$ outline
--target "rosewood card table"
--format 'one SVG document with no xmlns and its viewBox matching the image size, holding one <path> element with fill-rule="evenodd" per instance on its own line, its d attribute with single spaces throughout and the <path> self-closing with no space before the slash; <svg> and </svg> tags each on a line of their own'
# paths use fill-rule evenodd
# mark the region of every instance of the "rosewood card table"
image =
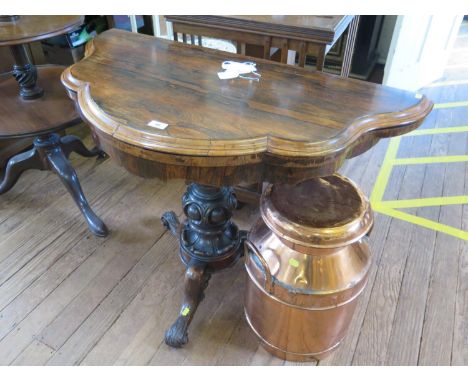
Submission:
<svg viewBox="0 0 468 382">
<path fill-rule="evenodd" d="M 33 137 L 33 148 L 10 158 L 0 180 L 0 195 L 13 187 L 23 172 L 28 169 L 49 170 L 57 174 L 73 198 L 86 220 L 91 231 L 98 236 L 106 236 L 108 229 L 92 210 L 83 193 L 76 172 L 67 159 L 73 151 L 87 158 L 101 154 L 98 149 L 88 150 L 77 136 L 61 136 L 57 133 L 80 122 L 80 118 L 59 81 L 64 68 L 57 66 L 47 66 L 35 67 L 31 62 L 28 52 L 27 43 L 59 35 L 75 29 L 83 23 L 84 18 L 80 16 L 0 16 L 0 46 L 9 46 L 15 62 L 12 74 L 0 76 L 0 140 Z"/>
<path fill-rule="evenodd" d="M 163 222 L 179 239 L 181 259 L 187 268 L 185 276 L 185 295 L 178 318 L 166 334 L 166 343 L 177 348 L 187 342 L 187 329 L 207 286 L 210 274 L 233 264 L 243 253 L 243 242 L 246 233 L 238 229 L 230 215 L 237 203 L 232 187 L 242 182 L 297 183 L 306 179 L 334 174 L 346 159 L 360 154 L 372 147 L 379 139 L 403 134 L 417 128 L 433 106 L 427 98 L 403 91 L 260 59 L 256 61 L 260 81 L 238 78 L 220 81 L 217 74 L 224 60 L 240 60 L 237 55 L 119 30 L 112 29 L 103 33 L 87 45 L 85 59 L 67 69 L 62 76 L 62 81 L 87 122 L 93 127 L 98 145 L 116 162 L 132 173 L 145 177 L 156 177 L 166 180 L 177 178 L 184 179 L 190 183 L 182 199 L 185 221 L 180 224 L 174 212 L 164 213 Z"/>
</svg>

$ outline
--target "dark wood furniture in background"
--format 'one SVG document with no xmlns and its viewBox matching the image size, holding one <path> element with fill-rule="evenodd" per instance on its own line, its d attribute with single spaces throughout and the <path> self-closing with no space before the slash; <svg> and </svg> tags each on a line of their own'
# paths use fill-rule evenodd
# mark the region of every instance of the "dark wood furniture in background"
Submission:
<svg viewBox="0 0 468 382">
<path fill-rule="evenodd" d="M 153 24 L 153 16 L 149 15 L 139 15 L 134 17 L 136 17 L 138 33 L 150 35 L 155 35 L 154 31 L 155 27 Z M 108 27 L 109 29 L 116 28 L 131 31 L 130 20 L 129 22 L 128 16 L 118 15 L 108 15 L 106 16 Z"/>
<path fill-rule="evenodd" d="M 22 151 L 31 146 L 33 142 L 33 138 L 23 138 L 19 139 L 4 139 L 0 140 L 0 168 L 3 168 L 6 164 L 9 158 L 15 154 Z M 0 46 L 0 80 L 3 76 L 7 77 L 12 75 L 12 70 L 14 63 L 9 47 L 5 46 Z M 31 62 L 35 65 L 42 65 L 47 63 L 41 46 L 41 42 L 36 41 L 26 45 Z"/>
<path fill-rule="evenodd" d="M 359 28 L 356 35 L 356 39 L 354 53 L 352 61 L 352 74 L 354 78 L 364 79 L 367 80 L 372 73 L 379 59 L 378 46 L 385 17 L 390 17 L 379 15 L 375 16 L 365 15 L 360 17 Z"/>
<path fill-rule="evenodd" d="M 183 42 L 187 42 L 187 35 L 191 36 L 192 45 L 197 35 L 198 42 L 201 46 L 201 36 L 207 36 L 237 41 L 237 53 L 271 59 L 271 48 L 278 48 L 280 53 L 280 62 L 294 64 L 294 58 L 288 62 L 288 50 L 298 52 L 298 66 L 304 67 L 307 54 L 317 57 L 316 66 L 322 72 L 326 55 L 339 38 L 347 29 L 341 73 L 346 78 L 349 74 L 359 16 L 311 16 L 275 15 L 249 16 L 169 15 L 165 18 L 173 24 L 174 40 L 178 41 L 178 33 L 182 33 Z M 252 46 L 262 46 L 260 56 Z M 243 53 L 241 49 L 242 43 L 247 45 Z"/>
<path fill-rule="evenodd" d="M 0 195 L 11 189 L 24 171 L 29 169 L 50 170 L 57 174 L 75 201 L 86 220 L 91 231 L 98 236 L 105 236 L 108 231 L 104 224 L 91 209 L 83 193 L 75 171 L 67 159 L 72 151 L 87 157 L 100 155 L 99 149 L 88 150 L 77 136 L 61 136 L 57 133 L 81 121 L 60 82 L 60 76 L 64 67 L 54 66 L 37 67 L 31 63 L 27 47 L 25 44 L 71 31 L 83 22 L 82 16 L 0 16 L 0 46 L 9 46 L 15 63 L 13 67 L 13 76 L 1 76 L 0 81 L 0 140 L 10 140 L 16 138 L 33 138 L 33 149 L 11 156 L 4 170 L 0 185 Z"/>
<path fill-rule="evenodd" d="M 103 33 L 87 45 L 86 59 L 68 68 L 62 75 L 62 80 L 85 120 L 92 126 L 99 146 L 116 162 L 132 173 L 145 177 L 157 177 L 165 180 L 177 178 L 192 182 L 182 198 L 185 220 L 181 225 L 175 213 L 164 213 L 163 222 L 179 239 L 181 258 L 187 268 L 185 276 L 185 296 L 178 318 L 166 334 L 166 343 L 177 348 L 188 341 L 187 330 L 207 285 L 210 274 L 233 264 L 243 253 L 242 242 L 246 236 L 231 219 L 232 210 L 236 207 L 236 197 L 231 186 L 244 182 L 296 183 L 317 176 L 331 175 L 340 168 L 345 159 L 358 155 L 372 147 L 381 138 L 403 134 L 417 128 L 433 107 L 426 97 L 418 99 L 412 93 L 259 59 L 256 64 L 261 77 L 259 82 L 242 79 L 220 80 L 217 75 L 224 60 L 236 59 L 237 55 L 114 29 Z"/>
</svg>

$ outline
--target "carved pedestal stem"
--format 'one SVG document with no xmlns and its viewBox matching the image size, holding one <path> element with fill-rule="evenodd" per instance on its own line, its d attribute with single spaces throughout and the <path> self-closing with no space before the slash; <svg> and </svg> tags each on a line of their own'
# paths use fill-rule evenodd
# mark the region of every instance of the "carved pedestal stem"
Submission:
<svg viewBox="0 0 468 382">
<path fill-rule="evenodd" d="M 231 187 L 223 187 L 219 188 L 195 184 L 190 184 L 182 198 L 183 210 L 186 217 L 184 223 L 180 224 L 174 212 L 166 212 L 162 218 L 163 224 L 175 235 L 179 237 L 180 255 L 183 262 L 187 267 L 184 286 L 184 298 L 179 315 L 175 322 L 166 333 L 165 340 L 168 345 L 178 348 L 188 342 L 188 327 L 198 306 L 204 295 L 203 292 L 207 285 L 212 272 L 231 266 L 243 254 L 243 242 L 246 236 L 246 232 L 240 231 L 232 220 L 232 210 L 236 208 L 237 200 Z"/>
<path fill-rule="evenodd" d="M 37 69 L 30 61 L 27 50 L 26 45 L 22 44 L 10 46 L 11 53 L 12 53 L 15 63 L 13 67 L 13 75 L 17 81 L 20 87 L 20 96 L 24 99 L 29 100 L 39 98 L 44 94 L 43 89 L 36 84 L 37 78 Z"/>
</svg>

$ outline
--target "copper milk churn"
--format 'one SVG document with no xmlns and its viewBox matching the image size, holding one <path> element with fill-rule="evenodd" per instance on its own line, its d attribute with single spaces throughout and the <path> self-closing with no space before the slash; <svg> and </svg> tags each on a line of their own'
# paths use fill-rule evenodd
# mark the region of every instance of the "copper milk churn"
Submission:
<svg viewBox="0 0 468 382">
<path fill-rule="evenodd" d="M 265 189 L 260 202 L 261 217 L 253 226 L 245 243 L 245 266 L 248 274 L 245 298 L 245 315 L 249 325 L 268 351 L 281 358 L 294 361 L 304 361 L 324 358 L 336 348 L 344 338 L 354 312 L 358 297 L 365 287 L 371 262 L 371 256 L 366 235 L 372 227 L 373 217 L 369 202 L 355 184 L 345 177 L 336 174 L 332 176 L 311 179 L 297 185 L 270 185 Z"/>
</svg>

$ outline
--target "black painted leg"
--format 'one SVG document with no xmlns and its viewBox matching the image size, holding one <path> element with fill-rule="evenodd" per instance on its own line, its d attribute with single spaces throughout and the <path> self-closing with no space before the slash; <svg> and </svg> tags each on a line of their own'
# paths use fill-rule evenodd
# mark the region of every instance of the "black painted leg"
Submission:
<svg viewBox="0 0 468 382">
<path fill-rule="evenodd" d="M 165 212 L 161 218 L 161 220 L 163 224 L 174 236 L 178 237 L 180 233 L 181 225 L 177 216 L 173 211 L 167 211 L 169 212 Z"/>
<path fill-rule="evenodd" d="M 89 205 L 82 191 L 76 172 L 68 161 L 66 152 L 63 148 L 61 140 L 58 134 L 49 134 L 44 136 L 38 137 L 34 140 L 34 148 L 30 150 L 15 156 L 9 160 L 5 170 L 3 178 L 0 184 L 0 194 L 10 190 L 24 171 L 29 169 L 50 170 L 57 174 L 65 186 L 72 196 L 78 207 L 84 216 L 92 233 L 98 236 L 105 236 L 109 233 L 107 227 L 93 211 Z"/>
<path fill-rule="evenodd" d="M 0 195 L 10 190 L 16 183 L 23 172 L 29 169 L 42 169 L 43 166 L 38 152 L 37 152 L 36 148 L 32 148 L 32 149 L 22 153 L 16 155 L 9 160 L 6 166 L 3 178 L 0 184 Z"/>
<path fill-rule="evenodd" d="M 179 315 L 175 322 L 166 333 L 165 340 L 169 346 L 179 347 L 187 343 L 188 339 L 187 331 L 197 307 L 203 296 L 203 291 L 208 284 L 209 277 L 212 272 L 226 268 L 234 264 L 243 253 L 243 242 L 246 236 L 246 231 L 240 231 L 231 219 L 233 210 L 238 203 L 232 188 L 228 187 L 217 188 L 195 184 L 190 184 L 182 199 L 183 209 L 187 219 L 180 225 L 175 212 L 166 212 L 162 218 L 163 223 L 179 240 L 181 259 L 187 267 L 185 278 L 184 298 Z"/>
<path fill-rule="evenodd" d="M 48 164 L 50 170 L 57 174 L 73 198 L 86 220 L 89 228 L 94 235 L 98 236 L 106 236 L 108 233 L 108 229 L 99 217 L 93 212 L 86 199 L 81 188 L 77 175 L 75 171 L 69 162 L 60 144 L 60 140 L 57 134 L 53 134 L 44 138 L 37 138 L 34 143 L 37 148 L 41 150 L 44 157 Z"/>
<path fill-rule="evenodd" d="M 203 291 L 207 287 L 210 276 L 210 272 L 207 268 L 207 263 L 204 263 L 195 261 L 187 267 L 184 280 L 184 296 L 181 308 L 178 317 L 172 326 L 165 332 L 165 341 L 167 345 L 178 348 L 187 343 L 188 341 L 188 327 L 192 319 L 201 300 L 203 299 L 204 295 Z"/>
<path fill-rule="evenodd" d="M 65 135 L 67 136 L 61 137 L 60 142 L 63 150 L 67 158 L 69 157 L 72 152 L 74 152 L 84 157 L 91 157 L 98 156 L 103 157 L 105 154 L 100 150 L 96 147 L 90 150 L 85 146 L 79 137 L 71 135 Z"/>
</svg>

